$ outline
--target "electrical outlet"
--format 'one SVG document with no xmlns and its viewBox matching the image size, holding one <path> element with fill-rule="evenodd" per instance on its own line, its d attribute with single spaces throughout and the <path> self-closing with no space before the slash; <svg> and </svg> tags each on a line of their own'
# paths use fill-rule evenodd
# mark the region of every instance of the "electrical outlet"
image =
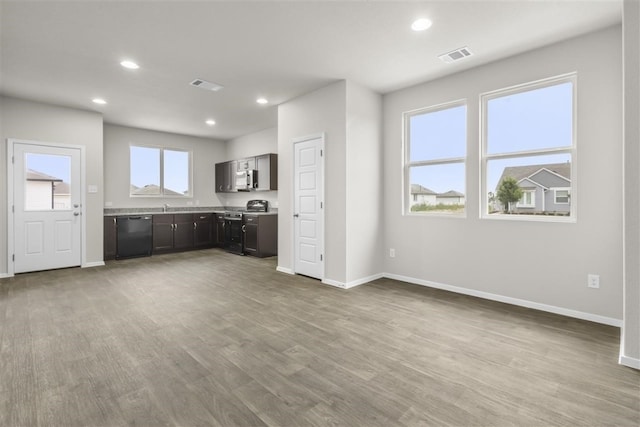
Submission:
<svg viewBox="0 0 640 427">
<path fill-rule="evenodd" d="M 389 250 L 389 254 L 390 258 L 395 258 L 395 250 L 394 248 L 390 248 Z"/>
<path fill-rule="evenodd" d="M 600 286 L 600 276 L 596 274 L 588 274 L 587 282 L 587 286 L 590 288 L 599 288 Z"/>
</svg>

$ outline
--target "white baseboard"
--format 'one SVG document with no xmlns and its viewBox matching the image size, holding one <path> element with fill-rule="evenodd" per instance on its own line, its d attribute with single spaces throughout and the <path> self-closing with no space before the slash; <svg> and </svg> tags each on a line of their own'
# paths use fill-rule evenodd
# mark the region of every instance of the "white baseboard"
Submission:
<svg viewBox="0 0 640 427">
<path fill-rule="evenodd" d="M 326 278 L 321 280 L 322 283 L 325 284 L 343 289 L 346 289 L 346 284 L 343 282 L 335 281 L 337 280 L 327 279 Z"/>
<path fill-rule="evenodd" d="M 322 282 L 326 284 L 344 289 L 348 289 L 382 278 L 386 276 L 382 273 L 373 275 L 348 282 L 341 282 L 330 279 L 323 279 Z"/>
<path fill-rule="evenodd" d="M 7 273 L 0 273 L 0 279 L 5 278 L 6 278 L 13 277 L 11 276 Z"/>
<path fill-rule="evenodd" d="M 294 273 L 292 269 L 279 266 L 277 266 L 276 269 L 276 271 L 288 274 L 293 275 Z"/>
<path fill-rule="evenodd" d="M 105 262 L 103 261 L 97 261 L 95 262 L 88 262 L 81 265 L 81 268 L 89 268 L 94 267 L 105 266 Z"/>
<path fill-rule="evenodd" d="M 505 296 L 454 286 L 393 274 L 386 273 L 383 277 L 420 285 L 472 296 L 481 298 L 510 304 L 566 316 L 617 327 L 622 327 L 622 320 L 569 309 Z"/>
<path fill-rule="evenodd" d="M 640 359 L 631 358 L 626 356 L 620 355 L 619 359 L 619 363 L 622 365 L 632 368 L 640 370 Z"/>
</svg>

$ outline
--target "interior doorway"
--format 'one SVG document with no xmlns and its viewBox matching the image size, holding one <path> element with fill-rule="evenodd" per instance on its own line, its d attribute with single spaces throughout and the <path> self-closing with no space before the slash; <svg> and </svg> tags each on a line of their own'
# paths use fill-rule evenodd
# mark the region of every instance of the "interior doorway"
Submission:
<svg viewBox="0 0 640 427">
<path fill-rule="evenodd" d="M 294 256 L 294 273 L 301 274 L 320 279 L 324 279 L 324 135 L 294 140 Z"/>
</svg>

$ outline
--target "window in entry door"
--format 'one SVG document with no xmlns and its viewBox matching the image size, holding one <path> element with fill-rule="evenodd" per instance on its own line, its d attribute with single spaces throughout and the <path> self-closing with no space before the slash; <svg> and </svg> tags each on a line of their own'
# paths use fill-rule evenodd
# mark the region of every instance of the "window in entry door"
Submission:
<svg viewBox="0 0 640 427">
<path fill-rule="evenodd" d="M 70 180 L 71 174 L 71 159 L 69 156 L 45 154 L 25 153 L 25 175 L 24 179 L 25 197 L 25 211 L 60 210 L 71 210 Z"/>
</svg>

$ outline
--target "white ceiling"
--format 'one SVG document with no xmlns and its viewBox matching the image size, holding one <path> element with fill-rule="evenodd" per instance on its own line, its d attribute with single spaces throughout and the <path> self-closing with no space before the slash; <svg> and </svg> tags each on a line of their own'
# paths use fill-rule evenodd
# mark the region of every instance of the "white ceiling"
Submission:
<svg viewBox="0 0 640 427">
<path fill-rule="evenodd" d="M 277 125 L 277 105 L 343 78 L 385 93 L 621 22 L 622 7 L 621 0 L 381 1 L 89 1 L 0 1 L 0 94 L 104 113 L 104 122 L 225 140 Z M 443 64 L 436 56 L 466 45 L 475 55 L 455 64 Z M 224 85 L 220 92 L 210 92 L 188 86 L 197 77 Z M 410 25 L 415 18 L 427 16 L 434 22 L 432 28 L 422 33 L 411 32 Z M 141 68 L 133 72 L 118 65 L 125 58 L 136 60 Z M 90 99 L 100 96 L 109 104 L 97 107 Z M 267 97 L 270 103 L 264 107 L 255 103 L 257 96 Z M 203 121 L 213 117 L 218 124 L 210 128 Z"/>
</svg>

